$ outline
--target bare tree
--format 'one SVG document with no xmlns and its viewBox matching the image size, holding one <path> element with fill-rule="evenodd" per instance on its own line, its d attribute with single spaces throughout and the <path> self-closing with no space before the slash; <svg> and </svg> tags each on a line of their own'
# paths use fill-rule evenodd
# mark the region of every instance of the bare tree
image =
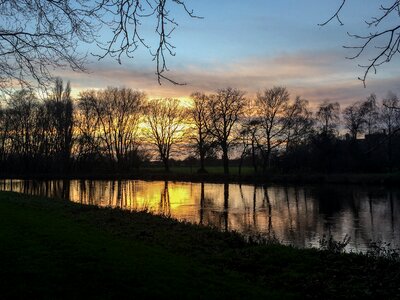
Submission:
<svg viewBox="0 0 400 300">
<path fill-rule="evenodd" d="M 75 70 L 85 70 L 83 65 L 85 55 L 77 52 L 78 41 L 93 42 L 93 27 L 87 13 L 83 10 L 86 5 L 84 0 L 73 1 L 65 0 L 58 1 L 44 0 L 31 1 L 27 0 L 9 0 L 0 2 L 0 14 L 2 21 L 0 27 L 0 87 L 3 91 L 7 88 L 13 87 L 16 83 L 25 87 L 30 87 L 33 80 L 42 85 L 52 82 L 51 70 L 55 68 L 69 67 Z"/>
<path fill-rule="evenodd" d="M 0 105 L 0 164 L 5 161 L 7 153 L 7 142 L 9 138 L 9 133 L 10 135 L 9 128 L 10 122 L 8 121 L 9 115 L 6 109 L 4 108 Z"/>
<path fill-rule="evenodd" d="M 170 168 L 169 163 L 170 156 L 172 151 L 172 147 L 180 142 L 184 134 L 186 114 L 185 110 L 181 107 L 178 99 L 168 98 L 164 99 L 155 99 L 148 102 L 145 108 L 145 116 L 148 126 L 145 130 L 146 135 L 150 140 L 152 144 L 156 146 L 160 160 L 163 162 L 166 171 L 168 172 Z"/>
<path fill-rule="evenodd" d="M 261 120 L 260 124 L 263 130 L 262 139 L 259 143 L 259 146 L 262 150 L 264 161 L 263 167 L 265 171 L 270 165 L 272 151 L 276 150 L 283 146 L 288 147 L 289 144 L 293 143 L 302 136 L 308 127 L 308 123 L 304 122 L 310 118 L 309 113 L 306 107 L 308 102 L 298 97 L 297 97 L 293 104 L 290 101 L 290 97 L 289 93 L 285 87 L 273 87 L 257 95 L 258 113 Z"/>
<path fill-rule="evenodd" d="M 171 41 L 171 36 L 178 24 L 171 11 L 175 7 L 182 8 L 190 18 L 202 18 L 195 15 L 193 11 L 188 8 L 185 0 L 135 0 L 131 1 L 115 0 L 100 0 L 95 6 L 92 11 L 98 20 L 109 29 L 112 35 L 111 40 L 104 42 L 98 41 L 97 44 L 104 52 L 98 58 L 103 58 L 108 55 L 115 57 L 121 64 L 121 56 L 124 55 L 131 58 L 134 52 L 141 46 L 149 49 L 152 56 L 156 64 L 156 73 L 159 84 L 164 79 L 175 84 L 180 84 L 164 74 L 168 69 L 166 59 L 166 55 L 175 56 L 175 48 Z M 155 22 L 155 29 L 157 41 L 154 48 L 148 43 L 144 36 L 141 28 L 144 20 L 149 18 L 153 18 Z"/>
<path fill-rule="evenodd" d="M 241 129 L 239 133 L 240 138 L 242 145 L 242 152 L 241 156 L 240 167 L 242 165 L 242 161 L 246 155 L 251 155 L 251 159 L 253 167 L 256 173 L 258 169 L 257 158 L 257 151 L 259 143 L 260 133 L 260 125 L 261 121 L 259 116 L 249 113 L 250 111 L 257 112 L 256 107 L 250 106 L 247 112 L 241 125 Z M 239 168 L 239 174 L 241 169 Z"/>
<path fill-rule="evenodd" d="M 400 52 L 400 25 L 398 21 L 400 14 L 400 0 L 390 0 L 385 4 L 381 4 L 379 8 L 379 13 L 375 16 L 371 17 L 365 21 L 366 25 L 371 31 L 367 34 L 359 34 L 347 33 L 351 37 L 361 42 L 357 45 L 353 46 L 346 46 L 344 47 L 355 51 L 354 55 L 347 58 L 352 59 L 360 59 L 363 54 L 369 56 L 368 62 L 365 64 L 359 64 L 360 67 L 365 69 L 364 74 L 359 78 L 365 86 L 367 77 L 372 70 L 375 74 L 377 72 L 377 68 L 386 63 L 390 62 L 394 56 Z M 340 25 L 344 25 L 340 17 L 340 14 L 348 1 L 346 0 L 341 0 L 341 4 L 332 16 L 325 22 L 319 25 L 323 26 L 335 19 L 339 22 Z M 397 22 L 390 22 L 397 19 Z"/>
<path fill-rule="evenodd" d="M 320 125 L 321 132 L 326 135 L 334 133 L 339 124 L 338 124 L 340 120 L 340 107 L 339 103 L 335 102 L 333 103 L 326 101 L 324 101 L 324 102 L 320 104 L 319 108 L 316 114 L 316 118 Z"/>
<path fill-rule="evenodd" d="M 8 106 L 10 138 L 11 138 L 9 151 L 19 158 L 25 170 L 29 170 L 32 163 L 39 153 L 40 145 L 43 142 L 40 135 L 37 131 L 41 129 L 36 125 L 40 123 L 38 119 L 42 116 L 39 109 L 40 105 L 36 96 L 28 90 L 20 90 L 11 95 L 8 101 Z"/>
<path fill-rule="evenodd" d="M 193 124 L 195 133 L 193 138 L 196 144 L 196 148 L 200 159 L 200 168 L 199 172 L 206 172 L 205 167 L 205 158 L 207 154 L 212 147 L 211 135 L 207 128 L 207 123 L 209 120 L 209 97 L 203 93 L 196 92 L 191 95 L 191 97 L 193 104 L 192 108 L 189 110 Z"/>
<path fill-rule="evenodd" d="M 381 124 L 384 130 L 387 134 L 388 148 L 388 153 L 389 165 L 392 169 L 393 157 L 393 135 L 397 133 L 400 129 L 400 101 L 397 95 L 391 92 L 389 92 L 386 97 L 382 100 L 381 115 Z"/>
<path fill-rule="evenodd" d="M 397 95 L 391 92 L 389 92 L 386 97 L 382 100 L 381 115 L 381 123 L 386 133 L 390 136 L 396 132 L 400 126 L 400 110 L 399 112 L 400 105 L 400 101 Z"/>
<path fill-rule="evenodd" d="M 285 127 L 283 121 L 283 116 L 288 108 L 290 98 L 289 93 L 285 87 L 274 87 L 271 89 L 266 89 L 264 92 L 257 95 L 257 101 L 259 108 L 259 114 L 262 120 L 261 125 L 263 129 L 263 138 L 266 140 L 260 146 L 262 149 L 264 160 L 263 168 L 265 172 L 266 167 L 270 165 L 270 161 L 272 150 L 284 143 Z"/>
<path fill-rule="evenodd" d="M 350 105 L 344 109 L 343 114 L 344 124 L 349 131 L 350 134 L 352 139 L 356 141 L 358 134 L 363 133 L 364 129 L 364 125 L 365 126 L 367 122 L 366 117 L 367 113 L 366 106 L 363 104 L 365 103 L 357 102 Z"/>
<path fill-rule="evenodd" d="M 99 136 L 93 138 L 100 140 L 109 159 L 116 162 L 118 169 L 124 168 L 124 163 L 130 153 L 137 150 L 137 137 L 141 111 L 145 95 L 141 92 L 126 88 L 110 88 L 105 90 L 81 95 L 79 106 L 85 118 L 90 124 L 97 125 L 96 129 L 99 133 L 91 133 Z M 86 124 L 86 132 L 91 131 Z M 94 116 L 96 121 L 91 120 Z"/>
<path fill-rule="evenodd" d="M 210 105 L 209 118 L 209 122 L 207 122 L 208 130 L 215 139 L 222 152 L 222 156 L 224 171 L 225 175 L 229 174 L 229 151 L 234 139 L 232 135 L 235 126 L 237 126 L 240 118 L 244 114 L 245 103 L 244 92 L 232 88 L 220 89 L 216 94 L 210 96 L 210 100 L 209 105 Z"/>
<path fill-rule="evenodd" d="M 367 134 L 371 134 L 375 131 L 376 131 L 378 126 L 379 120 L 379 112 L 377 104 L 377 98 L 375 94 L 371 94 L 371 95 L 367 97 L 366 101 L 362 102 L 363 109 L 365 112 L 365 120 L 366 132 Z"/>
<path fill-rule="evenodd" d="M 76 121 L 75 123 L 75 127 L 77 138 L 77 147 L 75 155 L 78 161 L 84 161 L 92 159 L 96 157 L 97 159 L 102 156 L 102 149 L 101 134 L 99 126 L 99 120 L 97 112 L 94 108 L 97 104 L 96 92 L 92 90 L 90 91 L 82 91 L 79 95 L 79 99 L 75 116 Z"/>
<path fill-rule="evenodd" d="M 86 54 L 78 51 L 78 44 L 96 42 L 101 53 L 95 55 L 100 59 L 107 56 L 116 57 L 120 64 L 122 55 L 132 58 L 135 51 L 141 46 L 149 49 L 152 57 L 156 64 L 156 74 L 159 82 L 163 79 L 176 83 L 164 74 L 168 70 L 166 60 L 167 55 L 175 56 L 174 47 L 170 40 L 172 33 L 178 25 L 171 11 L 174 7 L 181 7 L 190 17 L 198 18 L 186 5 L 185 0 L 135 0 L 131 1 L 115 0 L 105 0 L 95 1 L 79 0 L 75 1 L 67 0 L 38 0 L 34 1 L 26 0 L 9 0 L 0 2 L 0 16 L 2 21 L 0 25 L 0 87 L 3 91 L 17 84 L 31 88 L 33 80 L 42 86 L 52 81 L 52 70 L 56 68 L 63 68 L 68 67 L 74 70 L 85 70 L 84 65 Z M 156 43 L 154 48 L 143 36 L 143 23 L 146 19 L 154 21 Z M 100 41 L 98 37 L 104 37 L 104 31 L 108 31 L 112 38 L 107 41 Z M 101 29 L 103 34 L 98 35 Z"/>
<path fill-rule="evenodd" d="M 61 161 L 61 167 L 64 172 L 69 170 L 71 155 L 73 144 L 74 111 L 74 109 L 71 97 L 71 89 L 69 81 L 65 87 L 61 78 L 56 78 L 55 85 L 53 89 L 53 92 L 45 103 L 48 125 L 47 123 L 48 136 L 51 140 L 54 152 L 57 157 L 57 160 Z"/>
<path fill-rule="evenodd" d="M 160 84 L 163 79 L 176 84 L 180 84 L 168 76 L 167 56 L 175 56 L 175 48 L 171 40 L 172 34 L 178 26 L 175 10 L 180 9 L 192 18 L 200 18 L 189 8 L 186 0 L 101 0 L 97 1 L 79 0 L 39 0 L 33 1 L 23 0 L 0 1 L 0 14 L 2 21 L 0 28 L 0 88 L 4 89 L 14 86 L 16 82 L 25 87 L 30 86 L 32 79 L 41 85 L 52 80 L 52 69 L 68 67 L 74 70 L 84 70 L 85 53 L 78 52 L 78 43 L 97 43 L 100 52 L 94 54 L 100 59 L 108 56 L 115 57 L 120 63 L 123 56 L 132 58 L 136 50 L 143 47 L 149 49 L 150 54 L 155 63 L 156 75 Z M 380 6 L 379 14 L 366 21 L 367 27 L 377 29 L 366 35 L 356 34 L 349 35 L 362 42 L 358 45 L 347 47 L 356 51 L 351 59 L 359 58 L 364 54 L 370 55 L 369 63 L 360 66 L 366 69 L 364 75 L 359 79 L 365 82 L 370 71 L 376 71 L 379 66 L 390 61 L 399 52 L 400 36 L 400 24 L 385 22 L 399 17 L 400 0 L 391 0 L 388 4 Z M 330 19 L 319 25 L 325 25 L 335 19 L 341 24 L 340 14 L 347 1 L 341 0 L 341 3 Z M 145 33 L 144 27 L 152 22 L 155 30 L 154 38 Z M 104 35 L 105 30 L 111 37 L 106 41 L 97 38 Z"/>
<path fill-rule="evenodd" d="M 285 124 L 286 128 L 286 151 L 303 142 L 308 138 L 312 130 L 314 123 L 312 116 L 312 112 L 308 108 L 309 104 L 308 100 L 302 98 L 297 96 L 293 104 L 289 108 L 284 115 Z"/>
</svg>

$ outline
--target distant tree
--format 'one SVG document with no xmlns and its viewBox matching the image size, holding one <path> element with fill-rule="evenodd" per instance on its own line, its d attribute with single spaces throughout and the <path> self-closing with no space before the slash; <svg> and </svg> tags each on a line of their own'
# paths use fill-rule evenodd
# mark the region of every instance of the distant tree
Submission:
<svg viewBox="0 0 400 300">
<path fill-rule="evenodd" d="M 97 103 L 96 92 L 93 90 L 89 91 L 82 91 L 79 95 L 79 99 L 75 116 L 75 127 L 77 138 L 76 148 L 77 146 L 76 153 L 75 153 L 77 161 L 81 163 L 85 162 L 89 163 L 95 160 L 99 160 L 103 153 L 100 128 L 98 114 L 96 109 Z"/>
<path fill-rule="evenodd" d="M 389 168 L 392 169 L 393 155 L 393 135 L 400 131 L 400 103 L 399 99 L 397 95 L 391 92 L 389 92 L 386 97 L 382 100 L 381 115 L 381 125 L 387 135 L 388 143 L 388 152 L 387 152 L 389 163 Z"/>
<path fill-rule="evenodd" d="M 397 131 L 400 125 L 400 103 L 399 99 L 397 95 L 391 92 L 389 92 L 386 97 L 382 100 L 381 115 L 381 122 L 382 126 L 386 133 L 390 136 Z"/>
<path fill-rule="evenodd" d="M 337 130 L 340 124 L 340 105 L 336 102 L 334 103 L 326 101 L 320 104 L 318 109 L 315 115 L 316 119 L 317 131 L 312 135 L 311 140 L 312 150 L 313 156 L 312 160 L 316 169 L 321 171 L 332 172 L 337 167 L 335 161 L 338 156 Z"/>
<path fill-rule="evenodd" d="M 293 104 L 289 108 L 284 115 L 284 119 L 286 128 L 286 151 L 294 147 L 307 140 L 309 136 L 312 132 L 314 121 L 312 117 L 312 112 L 308 109 L 309 103 L 307 100 L 297 96 Z"/>
<path fill-rule="evenodd" d="M 116 162 L 118 169 L 123 169 L 126 165 L 128 156 L 133 152 L 137 151 L 138 142 L 137 144 L 139 124 L 141 116 L 145 95 L 141 92 L 126 88 L 114 88 L 110 87 L 105 90 L 89 93 L 81 94 L 79 106 L 84 118 L 89 124 L 81 124 L 81 129 L 85 129 L 85 132 L 91 135 L 88 141 L 93 142 L 98 139 L 111 162 Z M 88 128 L 90 123 L 97 126 L 98 133 Z"/>
<path fill-rule="evenodd" d="M 11 139 L 10 144 L 10 153 L 13 153 L 14 157 L 18 157 L 19 162 L 22 163 L 22 168 L 29 171 L 32 166 L 33 162 L 39 153 L 40 145 L 43 141 L 40 139 L 40 135 L 36 132 L 41 129 L 36 125 L 41 123 L 37 120 L 42 116 L 39 112 L 39 102 L 36 96 L 30 90 L 20 90 L 13 93 L 8 100 L 8 110 L 9 118 L 8 116 L 10 135 Z"/>
<path fill-rule="evenodd" d="M 261 119 L 261 125 L 263 129 L 263 137 L 265 141 L 262 146 L 262 151 L 264 159 L 263 169 L 265 169 L 270 166 L 271 156 L 273 150 L 283 144 L 285 140 L 285 131 L 286 129 L 283 115 L 286 114 L 289 107 L 290 97 L 289 93 L 285 87 L 273 87 L 273 88 L 264 90 L 264 92 L 257 95 L 257 103 L 259 108 L 258 112 Z"/>
<path fill-rule="evenodd" d="M 195 133 L 193 138 L 196 144 L 196 149 L 200 159 L 200 168 L 199 172 L 205 172 L 205 158 L 207 154 L 213 146 L 210 133 L 207 128 L 207 123 L 209 120 L 209 97 L 203 93 L 196 92 L 191 95 L 191 97 L 193 104 L 192 108 L 189 110 L 192 122 L 194 127 Z"/>
<path fill-rule="evenodd" d="M 247 111 L 245 116 L 242 122 L 240 131 L 239 135 L 242 145 L 241 164 L 244 157 L 250 154 L 253 168 L 256 173 L 258 171 L 257 152 L 258 147 L 259 143 L 260 133 L 260 126 L 261 120 L 257 115 L 251 114 L 251 111 L 256 112 L 256 108 L 252 105 Z"/>
<path fill-rule="evenodd" d="M 7 119 L 8 119 L 8 114 L 5 108 L 3 108 L 0 104 L 0 164 L 4 162 L 6 160 L 7 150 L 6 144 L 9 137 L 9 125 L 10 125 Z"/>
<path fill-rule="evenodd" d="M 375 94 L 371 94 L 362 104 L 364 112 L 365 112 L 365 122 L 366 132 L 367 134 L 371 134 L 377 130 L 379 122 L 379 110 L 377 104 L 377 98 Z"/>
<path fill-rule="evenodd" d="M 350 105 L 343 110 L 343 114 L 344 124 L 349 131 L 350 135 L 353 140 L 356 140 L 358 135 L 364 132 L 364 126 L 368 123 L 366 118 L 368 113 L 367 108 L 365 104 L 360 102 L 357 102 Z"/>
<path fill-rule="evenodd" d="M 47 118 L 47 131 L 49 136 L 50 134 L 51 143 L 53 147 L 54 154 L 56 155 L 56 160 L 61 162 L 61 171 L 68 171 L 70 166 L 70 162 L 73 143 L 74 113 L 74 108 L 71 97 L 71 89 L 69 81 L 65 87 L 61 78 L 56 78 L 53 91 L 49 98 L 45 103 Z"/>
<path fill-rule="evenodd" d="M 244 92 L 232 88 L 220 89 L 216 94 L 210 96 L 209 106 L 209 122 L 207 122 L 208 130 L 216 141 L 222 152 L 222 156 L 224 171 L 225 175 L 229 174 L 229 151 L 233 142 L 234 138 L 232 135 L 234 131 L 235 126 L 237 126 L 239 120 L 242 116 L 244 112 L 245 104 Z"/>
<path fill-rule="evenodd" d="M 147 122 L 147 126 L 144 130 L 151 143 L 156 146 L 160 160 L 162 161 L 167 172 L 170 170 L 169 162 L 172 149 L 172 147 L 181 141 L 184 133 L 185 119 L 187 118 L 186 111 L 181 107 L 178 99 L 167 98 L 165 99 L 156 99 L 148 101 L 144 111 L 145 111 L 145 118 Z"/>
<path fill-rule="evenodd" d="M 299 97 L 291 104 L 289 93 L 285 87 L 273 87 L 257 95 L 258 114 L 260 118 L 260 124 L 263 130 L 262 137 L 263 140 L 260 145 L 264 159 L 263 169 L 270 167 L 271 159 L 271 155 L 273 151 L 283 147 L 287 148 L 301 138 L 305 134 L 309 127 L 310 114 L 307 108 L 307 102 Z"/>
<path fill-rule="evenodd" d="M 323 101 L 325 102 L 321 103 L 316 114 L 316 118 L 320 125 L 320 129 L 321 131 L 324 135 L 333 134 L 337 127 L 338 127 L 340 119 L 340 107 L 339 103 L 336 102 L 332 103 L 327 101 Z"/>
</svg>

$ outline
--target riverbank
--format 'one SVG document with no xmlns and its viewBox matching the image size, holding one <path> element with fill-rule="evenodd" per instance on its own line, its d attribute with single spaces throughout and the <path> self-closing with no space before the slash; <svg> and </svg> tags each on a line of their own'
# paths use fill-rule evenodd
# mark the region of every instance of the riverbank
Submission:
<svg viewBox="0 0 400 300">
<path fill-rule="evenodd" d="M 166 172 L 159 168 L 151 168 L 136 170 L 134 172 L 120 173 L 98 173 L 42 174 L 33 173 L 15 174 L 0 174 L 0 178 L 7 179 L 38 179 L 42 180 L 51 179 L 71 179 L 94 180 L 124 180 L 135 179 L 137 180 L 162 181 L 203 182 L 214 183 L 223 183 L 227 182 L 234 183 L 263 184 L 348 184 L 375 185 L 396 186 L 400 185 L 400 172 L 388 173 L 345 173 L 331 174 L 309 173 L 286 173 L 254 174 L 251 168 L 246 168 L 240 175 L 237 168 L 233 168 L 232 172 L 227 176 L 223 174 L 222 168 L 211 168 L 208 173 L 196 173 L 193 168 L 185 167 L 173 167 L 170 172 Z"/>
<path fill-rule="evenodd" d="M 81 205 L 65 201 L 5 192 L 0 192 L 0 237 L 0 273 L 2 285 L 2 295 L 6 298 L 18 297 L 61 298 L 89 297 L 94 298 L 138 297 L 145 298 L 155 297 L 196 298 L 263 298 L 276 299 L 305 298 L 332 298 L 394 299 L 399 297 L 400 263 L 353 254 L 340 254 L 312 249 L 298 249 L 273 243 L 262 245 L 245 242 L 241 236 L 233 233 L 223 233 L 206 227 L 179 222 L 160 216 L 155 216 L 145 212 L 129 212 Z"/>
</svg>

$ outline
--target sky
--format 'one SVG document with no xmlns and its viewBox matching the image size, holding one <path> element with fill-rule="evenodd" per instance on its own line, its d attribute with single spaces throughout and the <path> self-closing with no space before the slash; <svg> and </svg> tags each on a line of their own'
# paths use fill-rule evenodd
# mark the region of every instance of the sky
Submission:
<svg viewBox="0 0 400 300">
<path fill-rule="evenodd" d="M 365 99 L 370 93 L 376 93 L 380 99 L 390 91 L 400 94 L 399 79 L 399 60 L 395 57 L 390 64 L 383 65 L 375 76 L 372 72 L 367 78 L 366 89 L 357 78 L 365 72 L 357 65 L 367 62 L 368 55 L 356 60 L 350 60 L 345 58 L 354 54 L 354 50 L 342 48 L 344 45 L 355 46 L 360 42 L 348 36 L 347 32 L 360 34 L 370 32 L 364 22 L 379 14 L 379 5 L 390 1 L 376 1 L 354 0 L 346 4 L 341 14 L 342 26 L 335 20 L 323 27 L 317 25 L 328 20 L 340 5 L 342 0 L 282 0 L 278 1 L 266 0 L 186 0 L 187 6 L 203 19 L 190 18 L 182 8 L 176 5 L 170 4 L 170 13 L 179 25 L 172 35 L 171 42 L 176 48 L 176 56 L 167 58 L 169 70 L 168 77 L 187 85 L 177 86 L 165 81 L 159 86 L 155 72 L 155 64 L 147 49 L 138 49 L 134 59 L 123 57 L 121 66 L 114 58 L 107 58 L 99 61 L 94 57 L 88 56 L 88 73 L 75 73 L 71 71 L 60 71 L 58 75 L 70 81 L 75 94 L 84 89 L 97 89 L 109 86 L 122 86 L 145 91 L 150 98 L 168 97 L 185 98 L 195 91 L 210 93 L 222 88 L 233 87 L 246 91 L 248 97 L 254 97 L 257 93 L 274 86 L 286 86 L 293 98 L 300 96 L 315 104 L 326 100 L 337 101 L 344 106 L 355 101 Z M 143 23 L 142 31 L 147 43 L 155 46 L 158 38 L 154 33 L 154 23 L 149 19 Z M 94 45 L 81 44 L 81 51 L 100 53 Z M 109 39 L 109 33 L 104 28 L 99 35 L 105 40 Z M 398 20 L 382 23 L 383 28 Z"/>
</svg>

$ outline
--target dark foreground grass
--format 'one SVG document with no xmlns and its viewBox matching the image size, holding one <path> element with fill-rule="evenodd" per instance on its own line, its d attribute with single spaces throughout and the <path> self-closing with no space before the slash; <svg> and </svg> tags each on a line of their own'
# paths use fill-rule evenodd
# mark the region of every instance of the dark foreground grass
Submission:
<svg viewBox="0 0 400 300">
<path fill-rule="evenodd" d="M 116 298 L 212 298 L 249 299 L 253 298 L 274 299 L 305 298 L 328 299 L 347 298 L 352 299 L 395 299 L 400 297 L 400 263 L 353 254 L 344 255 L 314 250 L 302 250 L 275 244 L 261 246 L 247 243 L 239 236 L 189 224 L 180 223 L 170 219 L 145 213 L 133 213 L 112 209 L 102 209 L 91 206 L 84 206 L 64 201 L 4 192 L 0 192 L 0 298 Z"/>
</svg>

